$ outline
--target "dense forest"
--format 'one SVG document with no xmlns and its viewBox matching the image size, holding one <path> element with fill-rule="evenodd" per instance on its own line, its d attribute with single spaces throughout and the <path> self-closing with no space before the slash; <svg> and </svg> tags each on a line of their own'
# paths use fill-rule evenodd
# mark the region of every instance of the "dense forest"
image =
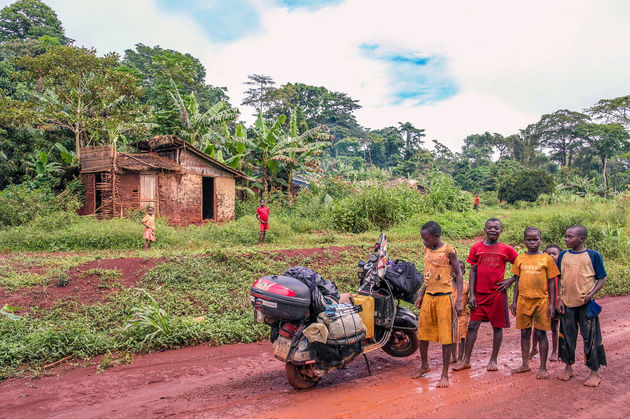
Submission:
<svg viewBox="0 0 630 419">
<path fill-rule="evenodd" d="M 226 88 L 213 85 L 199 59 L 183 52 L 139 44 L 127 49 L 122 56 L 79 46 L 81 41 L 68 38 L 54 10 L 39 0 L 19 0 L 0 10 L 0 189 L 20 187 L 61 193 L 69 186 L 76 189 L 81 146 L 115 144 L 120 150 L 133 149 L 134 142 L 158 134 L 175 134 L 222 162 L 246 172 L 255 182 L 243 186 L 244 190 L 256 185 L 263 192 L 287 193 L 295 175 L 315 181 L 323 176 L 350 181 L 407 177 L 426 182 L 436 170 L 450 176 L 458 187 L 469 192 L 497 192 L 498 198 L 509 202 L 534 200 L 542 193 L 551 193 L 558 188 L 581 194 L 609 194 L 626 189 L 630 179 L 630 96 L 602 99 L 583 110 L 562 109 L 541 116 L 540 120 L 508 136 L 490 132 L 472 133 L 463 139 L 461 151 L 452 151 L 437 139 L 428 140 L 423 129 L 405 121 L 373 131 L 358 124 L 355 114 L 361 102 L 345 93 L 297 82 L 276 85 L 271 75 L 251 74 L 244 82 L 249 88 L 239 108 L 232 103 Z M 256 123 L 250 126 L 240 120 L 243 112 L 257 115 Z"/>
</svg>

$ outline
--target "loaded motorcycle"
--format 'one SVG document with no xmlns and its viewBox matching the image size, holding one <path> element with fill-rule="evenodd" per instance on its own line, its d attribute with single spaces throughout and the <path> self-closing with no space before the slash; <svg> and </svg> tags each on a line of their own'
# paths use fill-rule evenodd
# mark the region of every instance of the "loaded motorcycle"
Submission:
<svg viewBox="0 0 630 419">
<path fill-rule="evenodd" d="M 289 276 L 274 275 L 259 278 L 250 289 L 250 299 L 255 311 L 255 321 L 271 326 L 270 340 L 273 344 L 273 354 L 279 360 L 285 362 L 287 381 L 298 390 L 314 386 L 325 374 L 348 364 L 358 356 L 380 349 L 395 357 L 408 357 L 417 350 L 418 342 L 416 337 L 418 321 L 414 313 L 400 305 L 400 299 L 413 303 L 424 280 L 411 263 L 399 261 L 393 262 L 388 259 L 386 235 L 382 233 L 368 262 L 359 262 L 359 273 L 360 285 L 350 304 L 335 304 L 336 287 L 330 281 L 326 281 L 329 298 L 320 296 L 316 281 L 322 281 L 321 277 L 306 268 L 299 267 L 309 274 L 299 280 Z M 334 334 L 333 326 L 344 329 L 345 333 Z"/>
</svg>

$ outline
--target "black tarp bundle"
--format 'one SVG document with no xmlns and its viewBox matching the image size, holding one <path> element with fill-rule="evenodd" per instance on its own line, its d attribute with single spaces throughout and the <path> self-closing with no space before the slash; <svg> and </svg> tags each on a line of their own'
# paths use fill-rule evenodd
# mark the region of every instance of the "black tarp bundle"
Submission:
<svg viewBox="0 0 630 419">
<path fill-rule="evenodd" d="M 332 281 L 324 280 L 321 275 L 318 274 L 310 269 L 300 266 L 295 266 L 288 269 L 283 275 L 298 279 L 309 287 L 311 294 L 311 311 L 314 316 L 326 310 L 326 305 L 335 304 L 339 302 L 340 296 L 337 287 Z"/>
<path fill-rule="evenodd" d="M 400 260 L 396 260 L 393 264 L 388 265 L 385 277 L 394 287 L 394 297 L 399 298 L 410 303 L 415 303 L 415 299 L 424 281 L 423 275 L 419 273 L 413 263 Z"/>
</svg>

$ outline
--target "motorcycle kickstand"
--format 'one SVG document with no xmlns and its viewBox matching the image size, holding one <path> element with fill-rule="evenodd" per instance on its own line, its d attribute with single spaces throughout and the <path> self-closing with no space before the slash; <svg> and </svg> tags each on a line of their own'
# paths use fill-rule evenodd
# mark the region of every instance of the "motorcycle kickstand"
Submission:
<svg viewBox="0 0 630 419">
<path fill-rule="evenodd" d="M 372 375 L 370 366 L 369 361 L 366 355 L 367 354 L 362 354 L 365 360 L 368 372 L 369 377 L 370 376 Z"/>
</svg>

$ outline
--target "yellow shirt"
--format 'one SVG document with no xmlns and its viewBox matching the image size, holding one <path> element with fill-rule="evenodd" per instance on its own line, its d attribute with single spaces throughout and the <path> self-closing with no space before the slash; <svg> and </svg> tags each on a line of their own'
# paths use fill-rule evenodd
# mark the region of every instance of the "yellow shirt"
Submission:
<svg viewBox="0 0 630 419">
<path fill-rule="evenodd" d="M 143 224 L 152 230 L 155 230 L 155 215 L 150 215 L 146 214 L 142 220 L 142 224 Z"/>
<path fill-rule="evenodd" d="M 548 284 L 547 280 L 558 276 L 560 273 L 554 260 L 550 256 L 545 253 L 534 255 L 523 254 L 518 255 L 513 265 L 512 272 L 519 277 L 518 284 L 519 296 L 530 298 L 548 298 Z"/>
<path fill-rule="evenodd" d="M 455 248 L 451 245 L 445 244 L 443 246 L 435 250 L 430 249 L 425 247 L 424 251 L 425 267 L 424 273 L 426 289 L 426 292 L 433 294 L 436 293 L 453 293 L 453 288 L 451 281 L 451 272 L 452 268 L 450 262 L 449 255 L 456 252 Z"/>
</svg>

